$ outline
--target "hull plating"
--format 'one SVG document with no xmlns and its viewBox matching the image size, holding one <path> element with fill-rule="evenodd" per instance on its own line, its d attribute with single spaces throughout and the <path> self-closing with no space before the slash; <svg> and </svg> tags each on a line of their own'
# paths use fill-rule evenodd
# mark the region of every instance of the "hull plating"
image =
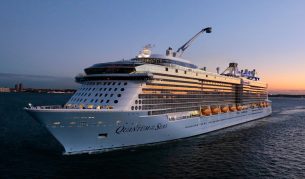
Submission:
<svg viewBox="0 0 305 179">
<path fill-rule="evenodd" d="M 176 120 L 168 120 L 167 115 L 151 116 L 147 116 L 145 112 L 98 112 L 94 111 L 78 112 L 64 112 L 32 110 L 27 110 L 35 119 L 45 126 L 50 132 L 63 146 L 65 150 L 65 154 L 87 153 L 111 150 L 118 148 L 168 141 L 202 134 L 264 117 L 270 115 L 272 111 L 271 107 L 265 108 L 257 108 L 234 112 L 224 113 L 216 115 L 187 118 Z"/>
</svg>

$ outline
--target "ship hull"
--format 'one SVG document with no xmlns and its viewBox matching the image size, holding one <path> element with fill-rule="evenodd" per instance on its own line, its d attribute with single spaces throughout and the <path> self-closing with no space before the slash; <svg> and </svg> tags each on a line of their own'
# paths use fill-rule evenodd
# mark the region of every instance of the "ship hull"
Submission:
<svg viewBox="0 0 305 179">
<path fill-rule="evenodd" d="M 47 128 L 52 135 L 61 143 L 64 148 L 64 154 L 74 154 L 100 152 L 128 147 L 169 141 L 198 135 L 229 127 L 268 116 L 273 112 L 270 106 L 263 108 L 250 108 L 246 110 L 224 113 L 208 116 L 186 117 L 181 117 L 174 120 L 169 120 L 167 115 L 159 115 L 155 116 L 149 115 L 145 112 L 122 112 L 92 111 L 50 110 L 28 109 L 27 111 L 40 123 Z"/>
</svg>

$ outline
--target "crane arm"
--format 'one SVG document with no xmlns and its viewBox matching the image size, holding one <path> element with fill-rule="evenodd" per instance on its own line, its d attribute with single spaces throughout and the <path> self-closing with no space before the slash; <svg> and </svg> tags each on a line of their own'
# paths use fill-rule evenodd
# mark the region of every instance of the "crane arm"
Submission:
<svg viewBox="0 0 305 179">
<path fill-rule="evenodd" d="M 200 34 L 204 32 L 209 33 L 213 32 L 212 31 L 212 28 L 210 27 L 205 28 L 203 29 L 194 36 L 182 46 L 175 52 L 178 54 L 180 55 L 178 56 L 182 56 L 183 53 L 191 44 Z"/>
</svg>

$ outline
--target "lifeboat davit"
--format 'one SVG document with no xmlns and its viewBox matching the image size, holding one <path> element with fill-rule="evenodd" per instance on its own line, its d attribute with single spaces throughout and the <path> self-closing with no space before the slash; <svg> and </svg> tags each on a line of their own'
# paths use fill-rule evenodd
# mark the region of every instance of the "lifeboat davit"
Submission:
<svg viewBox="0 0 305 179">
<path fill-rule="evenodd" d="M 236 106 L 233 105 L 229 107 L 229 110 L 233 112 L 236 111 Z"/>
<path fill-rule="evenodd" d="M 201 114 L 207 116 L 211 115 L 211 109 L 208 107 L 203 107 L 201 110 Z"/>
<path fill-rule="evenodd" d="M 221 112 L 226 113 L 229 111 L 229 107 L 227 106 L 222 106 L 221 108 Z"/>
<path fill-rule="evenodd" d="M 212 114 L 219 114 L 220 112 L 220 108 L 217 106 L 212 106 L 211 108 Z"/>
</svg>

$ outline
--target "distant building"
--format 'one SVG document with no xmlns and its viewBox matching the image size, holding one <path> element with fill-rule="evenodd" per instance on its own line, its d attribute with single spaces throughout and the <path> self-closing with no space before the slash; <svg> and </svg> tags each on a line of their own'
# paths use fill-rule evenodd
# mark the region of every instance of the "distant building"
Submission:
<svg viewBox="0 0 305 179">
<path fill-rule="evenodd" d="M 23 87 L 22 83 L 17 83 L 19 84 L 15 84 L 15 90 L 16 92 L 20 92 L 23 91 Z"/>
<path fill-rule="evenodd" d="M 10 92 L 10 88 L 0 87 L 0 93 L 3 92 Z"/>
</svg>

